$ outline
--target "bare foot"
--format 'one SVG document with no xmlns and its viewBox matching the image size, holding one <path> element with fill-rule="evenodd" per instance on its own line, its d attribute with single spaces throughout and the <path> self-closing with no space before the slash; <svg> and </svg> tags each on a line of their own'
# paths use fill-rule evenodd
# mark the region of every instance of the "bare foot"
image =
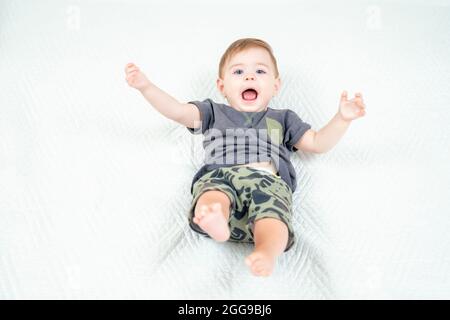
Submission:
<svg viewBox="0 0 450 320">
<path fill-rule="evenodd" d="M 245 262 L 250 269 L 253 274 L 257 276 L 264 276 L 266 277 L 272 274 L 275 265 L 276 257 L 262 250 L 259 251 L 255 250 L 245 259 Z"/>
<path fill-rule="evenodd" d="M 221 203 L 215 203 L 210 206 L 209 210 L 206 205 L 203 205 L 198 211 L 193 219 L 193 221 L 213 239 L 220 242 L 224 242 L 228 240 L 230 236 L 230 232 L 227 219 L 224 216 L 221 207 Z"/>
</svg>

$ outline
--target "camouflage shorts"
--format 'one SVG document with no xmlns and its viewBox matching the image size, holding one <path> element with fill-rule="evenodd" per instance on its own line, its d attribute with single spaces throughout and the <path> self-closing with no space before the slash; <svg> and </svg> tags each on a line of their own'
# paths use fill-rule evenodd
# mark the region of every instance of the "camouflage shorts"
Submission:
<svg viewBox="0 0 450 320">
<path fill-rule="evenodd" d="M 195 231 L 205 236 L 209 237 L 198 225 L 193 222 L 197 200 L 205 192 L 211 190 L 219 190 L 227 194 L 231 202 L 231 208 L 229 222 L 231 234 L 229 241 L 253 243 L 253 230 L 255 221 L 264 218 L 275 218 L 282 221 L 287 225 L 289 232 L 289 237 L 287 246 L 285 251 L 291 248 L 294 242 L 294 235 L 291 224 L 292 206 L 292 191 L 285 181 L 278 176 L 268 172 L 250 167 L 242 166 L 233 166 L 231 167 L 223 167 L 210 171 L 198 179 L 193 186 L 193 198 L 189 213 L 189 225 Z"/>
</svg>

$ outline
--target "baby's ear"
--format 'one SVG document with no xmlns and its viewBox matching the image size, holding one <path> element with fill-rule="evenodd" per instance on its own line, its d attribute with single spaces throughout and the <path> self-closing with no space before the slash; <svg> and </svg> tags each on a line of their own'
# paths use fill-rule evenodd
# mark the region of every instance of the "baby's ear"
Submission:
<svg viewBox="0 0 450 320">
<path fill-rule="evenodd" d="M 279 77 L 275 79 L 275 94 L 277 94 L 281 88 L 281 81 L 280 77 Z"/>
<path fill-rule="evenodd" d="M 218 78 L 216 82 L 218 90 L 223 94 L 224 94 L 224 81 L 220 78 Z"/>
</svg>

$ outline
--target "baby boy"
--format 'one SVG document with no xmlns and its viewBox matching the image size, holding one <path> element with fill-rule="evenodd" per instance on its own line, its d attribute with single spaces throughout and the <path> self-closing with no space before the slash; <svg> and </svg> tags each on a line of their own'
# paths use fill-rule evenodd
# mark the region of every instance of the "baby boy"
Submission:
<svg viewBox="0 0 450 320">
<path fill-rule="evenodd" d="M 210 99 L 181 103 L 157 87 L 131 62 L 125 68 L 127 82 L 132 87 L 138 89 L 150 104 L 164 116 L 186 127 L 192 134 L 204 134 L 205 163 L 194 176 L 191 187 L 193 198 L 189 214 L 189 225 L 195 231 L 220 242 L 233 241 L 254 243 L 254 251 L 244 260 L 252 273 L 258 276 L 268 276 L 273 272 L 277 257 L 294 245 L 294 235 L 291 224 L 292 206 L 292 195 L 296 188 L 296 173 L 290 161 L 290 154 L 299 150 L 306 152 L 323 153 L 331 149 L 345 133 L 351 121 L 365 115 L 365 107 L 361 94 L 357 93 L 349 101 L 346 90 L 341 93 L 338 111 L 328 124 L 316 132 L 291 109 L 268 108 L 269 101 L 280 91 L 281 82 L 276 60 L 271 47 L 261 39 L 245 38 L 233 42 L 224 53 L 220 61 L 217 88 L 227 101 L 229 105 L 216 103 Z"/>
</svg>

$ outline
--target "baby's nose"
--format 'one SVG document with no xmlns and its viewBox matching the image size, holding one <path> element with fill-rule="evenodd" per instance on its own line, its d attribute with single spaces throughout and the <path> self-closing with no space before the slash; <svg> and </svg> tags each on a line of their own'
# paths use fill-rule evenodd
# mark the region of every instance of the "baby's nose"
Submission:
<svg viewBox="0 0 450 320">
<path fill-rule="evenodd" d="M 247 74 L 245 77 L 246 80 L 254 80 L 255 78 L 253 74 Z"/>
</svg>

